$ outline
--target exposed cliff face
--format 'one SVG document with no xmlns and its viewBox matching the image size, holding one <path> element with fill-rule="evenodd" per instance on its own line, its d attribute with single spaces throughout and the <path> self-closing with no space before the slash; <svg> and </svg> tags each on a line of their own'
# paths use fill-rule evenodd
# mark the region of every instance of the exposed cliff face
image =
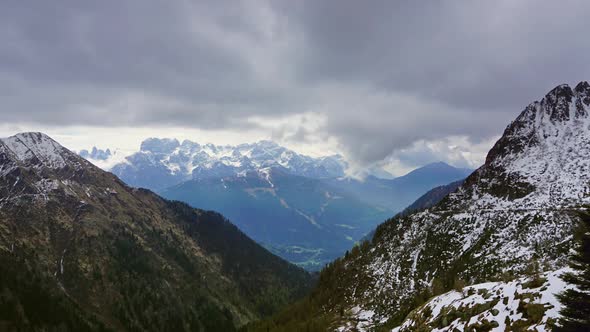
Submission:
<svg viewBox="0 0 590 332">
<path fill-rule="evenodd" d="M 483 166 L 468 178 L 463 189 L 464 194 L 480 197 L 487 194 L 494 197 L 515 200 L 516 204 L 544 203 L 549 200 L 551 204 L 560 205 L 578 204 L 580 199 L 588 192 L 588 182 L 590 176 L 587 172 L 590 162 L 588 158 L 590 154 L 590 120 L 588 114 L 590 99 L 590 85 L 586 82 L 580 82 L 573 91 L 568 85 L 560 85 L 549 92 L 542 100 L 530 104 L 506 129 L 503 135 L 490 151 Z M 526 197 L 524 200 L 517 200 Z"/>
</svg>

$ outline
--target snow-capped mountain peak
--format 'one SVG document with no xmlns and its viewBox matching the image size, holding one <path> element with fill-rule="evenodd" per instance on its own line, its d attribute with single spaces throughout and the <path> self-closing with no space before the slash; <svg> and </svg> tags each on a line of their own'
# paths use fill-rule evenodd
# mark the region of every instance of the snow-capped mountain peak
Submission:
<svg viewBox="0 0 590 332">
<path fill-rule="evenodd" d="M 548 138 L 560 136 L 563 140 L 572 131 L 580 131 L 581 127 L 588 122 L 588 111 L 590 103 L 590 85 L 585 81 L 578 84 L 573 90 L 566 84 L 558 86 L 549 92 L 542 100 L 531 103 L 506 129 L 503 136 L 497 143 L 488 155 L 487 162 L 502 157 L 519 153 L 527 146 L 540 144 Z"/>
<path fill-rule="evenodd" d="M 296 153 L 271 141 L 262 141 L 234 146 L 228 145 L 201 144 L 187 140 L 181 143 L 175 139 L 167 139 L 149 138 L 142 143 L 140 151 L 127 157 L 125 161 L 115 166 L 110 170 L 131 185 L 147 187 L 153 189 L 161 189 L 187 180 L 214 177 L 222 177 L 236 175 L 268 168 L 276 168 L 291 174 L 317 178 L 330 178 L 343 176 L 346 165 L 341 156 L 331 156 L 315 158 Z"/>
<path fill-rule="evenodd" d="M 69 151 L 45 134 L 38 132 L 25 132 L 6 138 L 0 139 L 0 142 L 4 144 L 5 148 L 21 163 L 30 164 L 34 166 L 43 166 L 54 169 L 60 169 L 67 165 L 66 156 Z"/>
<path fill-rule="evenodd" d="M 96 185 L 96 180 L 109 178 L 109 182 L 115 178 L 112 174 L 103 172 L 82 157 L 64 147 L 45 134 L 37 132 L 25 132 L 6 138 L 0 139 L 0 179 L 5 185 L 0 187 L 0 208 L 11 205 L 22 206 L 39 203 L 44 204 L 49 201 L 49 196 L 57 192 L 70 197 L 75 197 L 81 201 L 89 198 L 94 195 L 99 193 L 92 187 Z M 100 194 L 109 195 L 109 190 L 102 190 Z"/>
<path fill-rule="evenodd" d="M 78 154 L 82 157 L 86 159 L 95 160 L 105 161 L 112 157 L 114 153 L 109 148 L 105 149 L 107 150 L 99 149 L 95 146 L 89 151 L 84 149 L 80 150 Z"/>
<path fill-rule="evenodd" d="M 457 195 L 460 199 L 464 197 L 495 197 L 491 200 L 481 199 L 479 207 L 498 206 L 497 198 L 509 200 L 511 205 L 516 205 L 539 208 L 548 204 L 555 206 L 568 206 L 579 204 L 581 199 L 586 199 L 590 190 L 590 144 L 590 117 L 588 116 L 590 107 L 590 85 L 586 82 L 581 82 L 573 90 L 567 85 L 561 85 L 553 89 L 540 101 L 536 101 L 527 106 L 524 110 L 506 129 L 502 137 L 489 152 L 484 165 L 468 178 L 464 187 Z"/>
<path fill-rule="evenodd" d="M 164 139 L 156 138 L 148 138 L 141 143 L 140 147 L 140 151 L 146 152 L 159 153 L 171 153 L 181 145 L 177 139 L 162 138 Z"/>
</svg>

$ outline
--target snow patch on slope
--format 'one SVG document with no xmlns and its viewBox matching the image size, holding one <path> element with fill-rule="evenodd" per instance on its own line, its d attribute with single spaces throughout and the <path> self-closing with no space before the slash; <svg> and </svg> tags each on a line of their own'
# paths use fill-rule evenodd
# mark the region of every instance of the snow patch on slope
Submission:
<svg viewBox="0 0 590 332">
<path fill-rule="evenodd" d="M 65 149 L 60 145 L 48 136 L 42 133 L 21 133 L 10 137 L 1 139 L 1 140 L 12 152 L 17 159 L 23 163 L 28 163 L 36 158 L 43 166 L 55 169 L 63 168 L 67 164 L 63 157 Z"/>
<path fill-rule="evenodd" d="M 526 324 L 528 330 L 548 331 L 558 318 L 561 305 L 555 295 L 571 287 L 559 277 L 569 269 L 561 269 L 556 271 L 548 272 L 541 276 L 541 285 L 530 284 L 531 278 L 523 278 L 505 283 L 501 282 L 491 282 L 465 287 L 461 292 L 453 291 L 435 297 L 415 311 L 409 314 L 403 324 L 393 329 L 392 332 L 402 332 L 415 330 L 420 326 L 429 328 L 433 331 L 465 331 L 467 327 L 486 324 L 493 327 L 490 331 L 496 332 L 505 331 L 509 324 Z M 535 305 L 544 312 L 538 317 L 532 317 L 530 308 Z M 453 312 L 467 313 L 465 319 L 454 317 Z"/>
</svg>

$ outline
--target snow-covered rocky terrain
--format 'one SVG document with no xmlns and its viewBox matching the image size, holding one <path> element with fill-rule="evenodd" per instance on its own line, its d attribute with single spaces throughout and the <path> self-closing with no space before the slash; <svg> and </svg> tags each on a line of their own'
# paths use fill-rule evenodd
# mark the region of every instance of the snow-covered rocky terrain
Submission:
<svg viewBox="0 0 590 332">
<path fill-rule="evenodd" d="M 547 272 L 537 277 L 521 278 L 507 282 L 489 282 L 465 287 L 461 291 L 453 290 L 442 295 L 435 297 L 422 306 L 410 313 L 401 326 L 394 328 L 391 332 L 398 332 L 415 331 L 421 328 L 434 331 L 467 331 L 474 328 L 485 329 L 494 332 L 500 332 L 517 327 L 522 330 L 543 331 L 551 330 L 558 318 L 561 304 L 555 296 L 571 287 L 559 277 L 568 269 L 562 269 L 557 271 Z"/>
<path fill-rule="evenodd" d="M 426 299 L 435 287 L 450 289 L 457 282 L 471 284 L 522 277 L 532 264 L 538 262 L 545 271 L 554 271 L 565 266 L 567 253 L 570 248 L 576 211 L 587 207 L 590 201 L 590 84 L 582 82 L 573 89 L 566 85 L 561 85 L 552 90 L 540 101 L 530 104 L 506 129 L 502 137 L 489 152 L 485 164 L 468 177 L 460 188 L 432 208 L 406 216 L 397 217 L 385 223 L 378 228 L 371 244 L 333 266 L 333 279 L 325 284 L 346 285 L 339 298 L 328 301 L 331 307 L 345 306 L 347 310 L 357 312 L 369 326 L 393 327 L 405 317 L 420 299 Z"/>
<path fill-rule="evenodd" d="M 189 180 L 194 179 L 231 176 L 268 168 L 276 168 L 294 175 L 316 178 L 329 178 L 343 176 L 346 165 L 342 157 L 338 155 L 315 158 L 297 153 L 270 141 L 262 141 L 250 144 L 242 144 L 235 146 L 225 145 L 201 144 L 187 140 L 180 142 L 175 139 L 165 139 L 151 138 L 142 142 L 140 151 L 129 156 L 122 162 L 112 167 L 111 171 L 130 185 L 144 187 L 152 189 L 162 189 Z"/>
<path fill-rule="evenodd" d="M 46 167 L 56 169 L 65 167 L 67 163 L 67 158 L 64 153 L 65 149 L 47 136 L 41 133 L 22 133 L 6 138 L 0 139 L 0 147 L 2 151 L 13 156 L 17 160 L 22 163 L 31 165 L 37 167 Z M 7 167 L 3 163 L 1 167 Z"/>
<path fill-rule="evenodd" d="M 18 134 L 7 138 L 0 139 L 0 180 L 4 183 L 0 187 L 0 208 L 7 204 L 23 204 L 29 202 L 45 202 L 50 193 L 61 188 L 66 188 L 69 194 L 73 194 L 77 190 L 84 193 L 86 189 L 77 180 L 84 175 L 83 168 L 90 166 L 90 163 L 63 147 L 43 133 L 29 133 Z M 58 175 L 64 179 L 57 179 Z"/>
</svg>

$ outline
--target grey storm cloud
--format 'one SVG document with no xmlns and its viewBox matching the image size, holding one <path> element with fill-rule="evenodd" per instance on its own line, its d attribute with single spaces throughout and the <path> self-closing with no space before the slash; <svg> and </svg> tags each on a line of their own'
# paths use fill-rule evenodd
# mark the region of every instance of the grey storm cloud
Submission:
<svg viewBox="0 0 590 332">
<path fill-rule="evenodd" d="M 276 119 L 309 112 L 317 113 L 325 120 L 321 125 L 298 129 L 286 136 L 302 141 L 333 137 L 351 157 L 364 164 L 381 160 L 419 141 L 442 140 L 452 136 L 466 136 L 474 145 L 495 136 L 528 104 L 558 84 L 590 79 L 590 41 L 587 37 L 590 2 L 584 0 L 546 1 L 525 0 L 479 1 L 355 1 L 351 0 L 253 1 L 158 1 L 154 0 L 104 1 L 5 1 L 0 12 L 0 94 L 2 98 L 1 123 L 38 123 L 48 125 L 147 126 L 190 126 L 204 129 L 260 127 L 260 119 Z M 272 137 L 282 137 L 275 129 Z"/>
</svg>

